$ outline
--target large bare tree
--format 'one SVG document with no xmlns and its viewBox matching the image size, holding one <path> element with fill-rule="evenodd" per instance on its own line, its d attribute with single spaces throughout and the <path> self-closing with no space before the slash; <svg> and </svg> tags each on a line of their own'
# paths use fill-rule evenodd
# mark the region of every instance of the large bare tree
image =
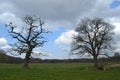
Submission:
<svg viewBox="0 0 120 80">
<path fill-rule="evenodd" d="M 28 66 L 31 54 L 33 53 L 33 49 L 37 48 L 35 47 L 39 47 L 43 46 L 43 45 L 46 41 L 46 40 L 43 35 L 45 35 L 43 34 L 50 32 L 46 29 L 44 29 L 43 24 L 44 26 L 44 21 L 40 18 L 33 17 L 29 16 L 25 17 L 21 20 L 25 23 L 24 26 L 22 26 L 21 30 L 17 30 L 20 28 L 18 25 L 14 25 L 11 21 L 8 25 L 7 23 L 7 27 L 9 27 L 9 32 L 12 37 L 13 38 L 17 41 L 14 45 L 13 50 L 20 54 L 24 53 L 26 54 L 25 56 L 24 63 L 23 67 L 26 68 L 28 68 Z"/>
<path fill-rule="evenodd" d="M 110 24 L 104 21 L 103 19 L 99 18 L 89 19 L 91 18 L 86 18 L 82 19 L 80 23 L 79 24 L 79 25 L 75 30 L 78 34 L 73 37 L 72 47 L 71 52 L 73 54 L 83 55 L 87 53 L 93 56 L 94 60 L 94 64 L 96 68 L 99 68 L 98 60 L 98 56 L 100 55 L 104 55 L 108 56 L 109 51 L 111 48 L 111 44 L 113 40 L 112 40 L 114 32 L 113 33 L 114 26 L 113 26 Z"/>
</svg>

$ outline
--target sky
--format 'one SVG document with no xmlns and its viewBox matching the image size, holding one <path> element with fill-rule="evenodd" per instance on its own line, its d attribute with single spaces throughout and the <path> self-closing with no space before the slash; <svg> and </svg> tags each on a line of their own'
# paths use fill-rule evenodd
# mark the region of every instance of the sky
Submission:
<svg viewBox="0 0 120 80">
<path fill-rule="evenodd" d="M 44 19 L 45 21 L 45 28 L 47 28 L 53 33 L 51 33 L 45 36 L 48 40 L 48 42 L 44 44 L 45 45 L 41 48 L 35 50 L 38 52 L 41 52 L 47 55 L 48 56 L 40 56 L 40 58 L 46 59 L 44 58 L 53 59 L 63 59 L 74 58 L 69 56 L 70 46 L 72 35 L 77 33 L 74 30 L 77 26 L 80 20 L 85 17 L 91 17 L 89 18 L 99 17 L 103 18 L 105 21 L 110 23 L 115 26 L 115 31 L 114 29 L 115 35 L 115 41 L 117 42 L 116 47 L 117 45 L 117 50 L 115 51 L 120 51 L 120 36 L 119 38 L 120 32 L 120 0 L 0 0 L 0 49 L 6 49 L 10 48 L 10 44 L 14 42 L 14 39 L 11 38 L 7 31 L 7 29 L 4 25 L 5 23 L 9 23 L 11 21 L 18 25 L 18 26 L 22 26 L 22 23 L 21 18 L 28 15 L 37 16 L 38 16 Z M 23 57 L 24 57 L 24 55 L 20 56 Z M 38 56 L 37 54 L 34 56 Z"/>
</svg>

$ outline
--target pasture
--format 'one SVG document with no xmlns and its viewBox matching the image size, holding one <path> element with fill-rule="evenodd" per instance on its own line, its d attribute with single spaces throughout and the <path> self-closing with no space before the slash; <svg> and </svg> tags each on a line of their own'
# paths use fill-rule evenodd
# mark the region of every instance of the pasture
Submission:
<svg viewBox="0 0 120 80">
<path fill-rule="evenodd" d="M 94 69 L 91 63 L 81 64 L 83 63 L 55 63 L 57 64 L 53 63 L 49 63 L 43 64 L 43 63 L 41 64 L 30 64 L 30 68 L 28 69 L 24 69 L 22 68 L 22 64 L 0 64 L 0 80 L 120 80 L 120 68 L 117 68 L 109 70 L 103 71 Z M 87 71 L 86 68 L 86 64 L 87 66 Z"/>
</svg>

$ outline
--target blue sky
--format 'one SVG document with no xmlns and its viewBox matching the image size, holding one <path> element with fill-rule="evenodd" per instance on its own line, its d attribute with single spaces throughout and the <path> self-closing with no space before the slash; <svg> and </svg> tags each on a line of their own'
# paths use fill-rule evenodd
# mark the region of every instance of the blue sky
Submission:
<svg viewBox="0 0 120 80">
<path fill-rule="evenodd" d="M 15 0 L 10 0 L 12 1 L 6 0 L 0 0 L 0 48 L 2 48 L 6 46 L 8 47 L 9 45 L 10 44 L 14 42 L 14 41 L 10 36 L 7 31 L 7 29 L 4 25 L 4 23 L 7 23 L 12 20 L 12 22 L 13 20 L 16 24 L 21 25 L 21 17 L 25 16 L 26 15 L 36 15 L 41 17 L 45 19 L 47 25 L 49 25 L 49 27 L 46 27 L 53 33 L 51 33 L 45 36 L 48 40 L 48 42 L 44 44 L 44 45 L 39 51 L 49 55 L 46 57 L 41 57 L 44 58 L 56 58 L 60 59 L 69 58 L 68 55 L 70 49 L 70 45 L 72 34 L 75 34 L 74 30 L 78 23 L 81 18 L 88 17 L 101 17 L 108 21 L 114 25 L 116 26 L 115 31 L 115 32 L 118 36 L 120 33 L 120 10 L 120 1 L 118 0 L 105 0 L 107 1 L 101 0 L 91 0 L 93 1 L 87 0 L 82 1 L 80 0 L 50 0 L 41 0 L 37 1 L 37 0 L 32 1 L 28 0 L 19 0 L 21 1 Z M 118 45 L 120 44 L 119 40 L 116 39 L 118 43 Z M 117 50 L 120 51 L 119 47 L 119 45 Z"/>
<path fill-rule="evenodd" d="M 0 37 L 4 37 L 8 38 L 5 36 L 8 36 L 8 33 L 6 27 L 4 27 L 4 26 L 1 22 L 0 27 Z"/>
<path fill-rule="evenodd" d="M 110 4 L 110 8 L 112 9 L 116 8 L 120 6 L 120 1 L 116 0 L 114 1 Z"/>
</svg>

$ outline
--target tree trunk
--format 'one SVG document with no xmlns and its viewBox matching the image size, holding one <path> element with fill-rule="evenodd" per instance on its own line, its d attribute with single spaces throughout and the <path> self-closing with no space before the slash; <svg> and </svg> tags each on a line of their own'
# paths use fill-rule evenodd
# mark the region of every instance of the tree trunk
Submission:
<svg viewBox="0 0 120 80">
<path fill-rule="evenodd" d="M 97 56 L 96 54 L 94 57 L 94 67 L 98 69 L 99 67 Z"/>
<path fill-rule="evenodd" d="M 24 60 L 23 68 L 28 68 L 29 64 L 29 63 L 31 52 L 29 50 L 28 54 L 27 52 Z"/>
</svg>

